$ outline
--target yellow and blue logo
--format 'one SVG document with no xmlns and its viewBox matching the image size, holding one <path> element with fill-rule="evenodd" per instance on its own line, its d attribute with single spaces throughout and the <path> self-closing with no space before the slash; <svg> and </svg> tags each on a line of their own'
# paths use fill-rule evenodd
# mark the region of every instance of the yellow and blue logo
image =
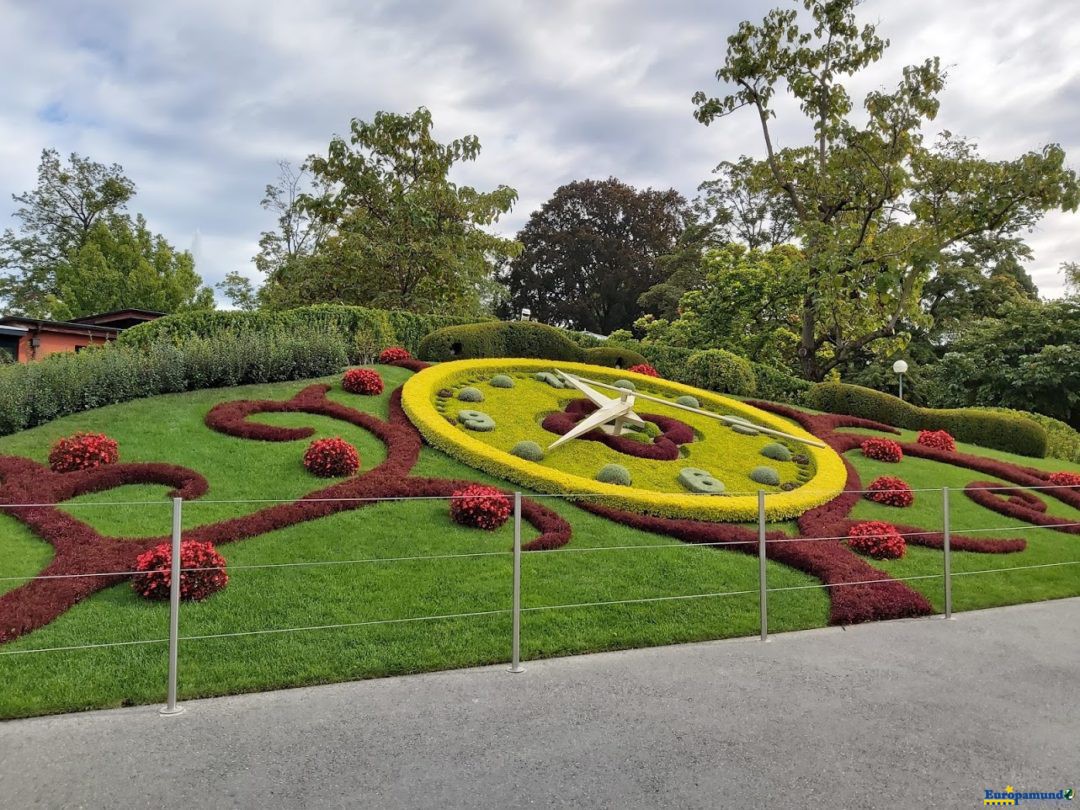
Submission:
<svg viewBox="0 0 1080 810">
<path fill-rule="evenodd" d="M 988 788 L 984 792 L 983 805 L 988 806 L 1016 806 L 1025 801 L 1072 801 L 1074 797 L 1074 790 L 1070 788 L 1061 789 L 1057 791 L 1021 791 L 1016 789 L 1011 785 L 1007 785 L 1004 791 L 996 791 Z"/>
</svg>

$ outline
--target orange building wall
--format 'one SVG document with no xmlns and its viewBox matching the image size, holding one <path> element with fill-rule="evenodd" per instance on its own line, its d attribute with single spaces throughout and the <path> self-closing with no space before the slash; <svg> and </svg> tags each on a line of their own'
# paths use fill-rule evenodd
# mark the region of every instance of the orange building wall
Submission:
<svg viewBox="0 0 1080 810">
<path fill-rule="evenodd" d="M 49 355 L 61 352 L 74 352 L 77 346 L 102 345 L 107 342 L 104 338 L 95 336 L 43 332 L 37 335 L 30 333 L 20 340 L 18 361 L 24 363 L 42 359 Z M 32 337 L 40 338 L 40 345 L 36 347 L 31 347 L 30 342 Z"/>
</svg>

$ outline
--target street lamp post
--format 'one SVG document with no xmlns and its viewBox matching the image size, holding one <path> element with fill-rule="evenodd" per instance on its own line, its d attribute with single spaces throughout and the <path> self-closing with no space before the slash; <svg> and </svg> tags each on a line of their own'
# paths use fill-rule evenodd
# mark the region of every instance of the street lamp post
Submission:
<svg viewBox="0 0 1080 810">
<path fill-rule="evenodd" d="M 893 372 L 897 374 L 899 379 L 899 398 L 903 401 L 903 383 L 904 375 L 908 370 L 908 366 L 907 362 L 901 359 L 894 362 L 892 368 Z"/>
</svg>

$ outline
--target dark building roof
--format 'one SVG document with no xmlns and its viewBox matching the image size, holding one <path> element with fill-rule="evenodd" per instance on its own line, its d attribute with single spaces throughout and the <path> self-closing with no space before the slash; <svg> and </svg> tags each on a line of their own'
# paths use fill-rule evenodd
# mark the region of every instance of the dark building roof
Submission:
<svg viewBox="0 0 1080 810">
<path fill-rule="evenodd" d="M 37 319 L 18 316 L 8 316 L 0 318 L 0 326 L 15 327 L 22 327 L 28 330 L 40 330 L 80 334 L 93 334 L 114 335 L 124 330 L 120 327 L 70 321 L 56 321 L 44 319 Z"/>
<path fill-rule="evenodd" d="M 115 326 L 120 329 L 124 329 L 163 317 L 166 313 L 140 309 L 128 308 L 72 319 L 72 323 Z"/>
</svg>

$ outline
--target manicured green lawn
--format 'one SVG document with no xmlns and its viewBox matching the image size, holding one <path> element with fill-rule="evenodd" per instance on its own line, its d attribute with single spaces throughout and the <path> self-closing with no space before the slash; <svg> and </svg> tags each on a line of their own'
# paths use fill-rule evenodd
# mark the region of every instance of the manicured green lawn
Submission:
<svg viewBox="0 0 1080 810">
<path fill-rule="evenodd" d="M 494 611 L 492 615 L 184 641 L 181 646 L 180 695 L 184 698 L 507 661 L 510 650 L 511 527 L 487 534 L 452 524 L 445 501 L 383 503 L 220 547 L 230 566 L 230 585 L 204 603 L 183 605 L 181 635 L 200 636 Z M 523 657 L 528 658 L 754 634 L 758 629 L 757 560 L 739 553 L 689 546 L 600 519 L 568 503 L 545 500 L 575 527 L 572 542 L 562 550 L 524 555 L 523 600 L 525 608 L 736 591 L 746 595 L 525 612 L 523 619 Z M 208 503 L 215 500 L 292 499 L 324 485 L 299 465 L 305 442 L 265 443 L 223 436 L 204 427 L 203 417 L 216 402 L 244 398 L 287 398 L 309 383 L 298 382 L 173 395 L 87 412 L 0 440 L 0 452 L 44 460 L 53 439 L 80 430 L 106 431 L 120 442 L 123 461 L 164 461 L 194 468 L 211 482 L 205 501 L 185 504 L 184 521 L 188 527 L 256 511 L 258 504 Z M 166 682 L 166 647 L 158 644 L 0 656 L 0 717 L 162 701 Z M 0 648 L 0 652 L 166 638 L 168 607 L 143 601 L 124 583 L 98 593 L 41 630 Z M 167 534 L 171 520 L 163 486 L 130 486 L 77 499 L 66 508 L 104 533 L 134 537 Z M 958 609 L 1080 594 L 1077 567 L 1065 567 L 957 577 L 954 587 Z M 1011 556 L 955 554 L 955 571 L 1080 559 L 1080 537 L 1028 529 L 1029 550 Z M 48 561 L 51 549 L 10 518 L 0 515 L 0 578 L 33 576 Z M 770 595 L 770 625 L 773 632 L 824 625 L 829 601 L 821 588 L 809 587 Z M 901 474 L 914 486 L 960 486 L 980 475 L 912 458 L 894 466 L 872 462 L 852 454 L 866 484 L 877 474 Z M 316 426 L 319 436 L 340 435 L 358 446 L 366 469 L 384 457 L 381 443 L 356 427 L 304 413 L 259 416 L 272 424 Z M 855 514 L 936 528 L 941 520 L 937 493 L 920 493 L 915 507 L 904 511 L 862 502 Z M 957 492 L 953 500 L 954 529 L 1016 525 L 1014 521 L 973 504 Z M 412 474 L 490 481 L 488 477 L 428 448 Z M 899 577 L 940 571 L 941 552 L 911 548 L 905 559 L 880 566 Z M 771 587 L 814 586 L 816 579 L 770 562 L 767 575 Z M 384 416 L 387 398 L 356 397 L 337 389 L 331 397 Z M 351 562 L 361 559 L 496 552 L 494 556 L 409 561 Z M 911 582 L 940 605 L 941 579 Z M 380 366 L 389 393 L 409 372 Z M 1050 513 L 1080 519 L 1078 513 L 1052 501 Z M 341 563 L 306 567 L 286 564 L 317 561 Z M 1050 469 L 1080 469 L 1051 460 Z M 4 590 L 19 583 L 0 580 Z"/>
</svg>

